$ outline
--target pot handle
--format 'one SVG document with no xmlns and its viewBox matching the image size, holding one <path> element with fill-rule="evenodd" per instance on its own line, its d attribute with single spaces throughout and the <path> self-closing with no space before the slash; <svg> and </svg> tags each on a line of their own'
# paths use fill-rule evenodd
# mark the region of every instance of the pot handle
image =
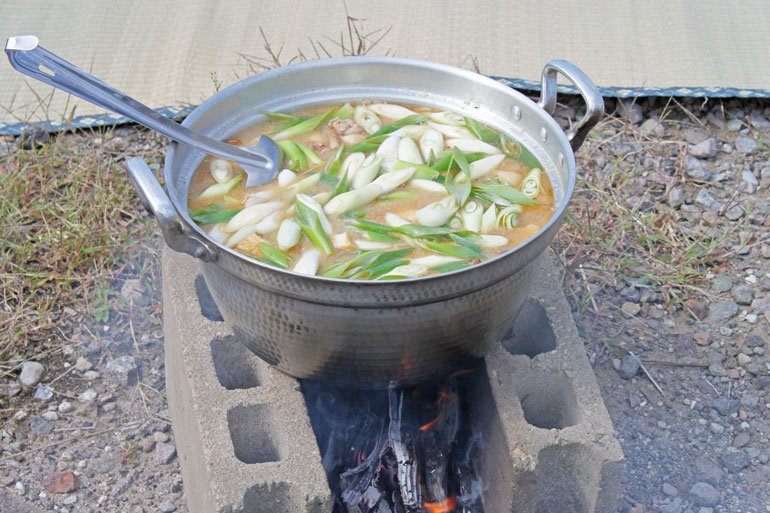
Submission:
<svg viewBox="0 0 770 513">
<path fill-rule="evenodd" d="M 556 108 L 557 86 L 557 73 L 560 73 L 570 80 L 576 87 L 586 103 L 586 113 L 580 121 L 566 133 L 573 151 L 577 151 L 582 144 L 592 128 L 597 124 L 604 114 L 604 104 L 603 99 L 597 87 L 585 73 L 573 64 L 565 60 L 553 60 L 546 64 L 542 72 L 541 85 L 541 96 L 537 104 L 552 116 Z"/>
<path fill-rule="evenodd" d="M 145 209 L 156 217 L 164 238 L 169 247 L 176 251 L 186 253 L 205 262 L 212 262 L 217 260 L 217 253 L 210 243 L 198 235 L 185 228 L 178 218 L 170 200 L 153 173 L 141 157 L 133 157 L 125 163 L 129 176 L 135 187 Z"/>
</svg>

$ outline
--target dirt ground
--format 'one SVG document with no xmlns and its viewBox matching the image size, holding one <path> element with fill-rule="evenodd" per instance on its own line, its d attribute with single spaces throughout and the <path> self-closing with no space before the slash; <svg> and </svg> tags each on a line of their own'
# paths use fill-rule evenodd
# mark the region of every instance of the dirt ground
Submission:
<svg viewBox="0 0 770 513">
<path fill-rule="evenodd" d="M 564 286 L 625 454 L 619 512 L 706 513 L 710 512 L 770 512 L 770 365 L 765 352 L 770 351 L 770 209 L 770 103 L 755 101 L 659 98 L 622 103 L 608 100 L 609 113 L 578 153 L 579 181 L 569 216 L 552 247 L 564 267 Z M 3 181 L 44 182 L 41 169 L 53 169 L 49 178 L 67 176 L 71 168 L 100 177 L 98 192 L 118 206 L 95 217 L 115 220 L 116 232 L 105 236 L 68 269 L 59 269 L 39 254 L 22 257 L 10 242 L 3 247 L 3 325 L 8 334 L 0 356 L 0 510 L 58 511 L 65 513 L 187 511 L 165 396 L 157 228 L 140 207 L 130 186 L 118 190 L 124 158 L 139 154 L 158 167 L 166 141 L 130 125 L 112 130 L 69 134 L 22 151 L 19 140 L 4 140 L 0 153 Z M 44 214 L 28 212 L 3 228 L 10 241 L 40 244 L 50 227 Z M 21 196 L 29 203 L 2 206 L 10 219 L 34 203 L 36 194 L 53 201 L 88 202 L 87 198 L 65 196 L 62 187 L 9 189 L 6 182 L 3 194 Z M 558 111 L 564 125 L 580 111 L 580 101 L 571 100 Z M 56 228 L 63 234 L 96 220 L 71 219 Z M 139 243 L 126 242 L 114 233 L 131 233 Z M 34 297 L 37 302 L 25 310 L 21 297 Z M 45 253 L 65 261 L 52 244 Z M 31 361 L 42 364 L 42 373 L 36 376 Z M 39 297 L 56 293 L 51 306 Z M 81 272 L 77 287 L 66 279 Z M 60 248 L 70 240 L 61 234 Z M 85 155 L 94 160 L 86 169 Z"/>
</svg>

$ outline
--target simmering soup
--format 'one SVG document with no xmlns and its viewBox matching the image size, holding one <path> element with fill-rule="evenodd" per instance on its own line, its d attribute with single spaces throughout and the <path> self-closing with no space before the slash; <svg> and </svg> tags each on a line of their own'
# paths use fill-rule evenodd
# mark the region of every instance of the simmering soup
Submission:
<svg viewBox="0 0 770 513">
<path fill-rule="evenodd" d="M 191 218 L 217 242 L 265 263 L 301 273 L 335 278 L 381 280 L 409 278 L 461 269 L 515 248 L 538 232 L 554 214 L 552 185 L 538 163 L 520 144 L 474 120 L 456 113 L 423 107 L 374 102 L 316 107 L 292 114 L 265 112 L 266 120 L 227 142 L 237 145 L 253 145 L 261 134 L 271 136 L 284 151 L 284 167 L 273 181 L 258 187 L 246 188 L 243 170 L 232 162 L 208 156 L 195 173 L 189 190 L 188 205 Z"/>
</svg>

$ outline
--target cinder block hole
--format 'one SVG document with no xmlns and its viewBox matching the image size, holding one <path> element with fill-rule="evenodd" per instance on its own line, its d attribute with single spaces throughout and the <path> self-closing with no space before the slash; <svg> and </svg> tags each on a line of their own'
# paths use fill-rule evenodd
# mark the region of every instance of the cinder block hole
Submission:
<svg viewBox="0 0 770 513">
<path fill-rule="evenodd" d="M 282 457 L 275 439 L 277 431 L 273 423 L 273 414 L 271 405 L 257 404 L 237 406 L 230 409 L 227 414 L 228 425 L 235 455 L 240 461 L 249 464 L 279 461 Z"/>
<path fill-rule="evenodd" d="M 536 355 L 554 350 L 556 346 L 555 336 L 546 312 L 544 308 L 539 301 L 531 298 L 526 300 L 520 308 L 514 319 L 512 327 L 503 338 L 502 345 L 508 352 L 514 355 L 526 355 L 532 358 Z"/>
<path fill-rule="evenodd" d="M 592 510 L 592 506 L 598 490 L 601 461 L 589 448 L 581 444 L 570 444 L 568 445 L 547 447 L 539 452 L 536 472 L 537 486 L 537 496 L 534 509 L 534 513 L 551 513 L 557 511 L 565 511 L 577 513 L 587 513 Z"/>
<path fill-rule="evenodd" d="M 211 353 L 217 377 L 221 385 L 228 390 L 253 388 L 265 384 L 266 365 L 236 338 L 232 336 L 211 340 Z"/>
<path fill-rule="evenodd" d="M 196 293 L 200 306 L 202 315 L 208 319 L 215 322 L 223 322 L 223 318 L 208 288 L 202 275 L 198 275 L 195 280 L 195 285 Z"/>
<path fill-rule="evenodd" d="M 577 399 L 570 379 L 562 372 L 551 372 L 534 371 L 525 373 L 516 373 L 513 378 L 526 421 L 530 424 L 539 428 L 548 429 L 559 429 L 571 426 L 580 422 L 580 415 L 577 405 Z"/>
</svg>

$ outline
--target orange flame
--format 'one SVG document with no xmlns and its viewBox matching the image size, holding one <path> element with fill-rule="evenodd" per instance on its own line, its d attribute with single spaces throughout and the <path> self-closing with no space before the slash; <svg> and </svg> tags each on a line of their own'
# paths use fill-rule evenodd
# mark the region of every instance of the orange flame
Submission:
<svg viewBox="0 0 770 513">
<path fill-rule="evenodd" d="M 427 431 L 438 425 L 442 421 L 444 412 L 443 406 L 437 417 L 433 420 L 419 428 L 422 431 Z M 457 397 L 455 393 L 449 393 L 443 390 L 439 392 L 438 402 L 440 407 L 442 402 L 447 401 L 451 402 L 456 401 Z"/>
<path fill-rule="evenodd" d="M 443 501 L 434 503 L 423 503 L 428 513 L 447 513 L 455 510 L 457 501 L 455 494 Z"/>
<path fill-rule="evenodd" d="M 452 375 L 453 377 L 457 377 L 474 372 L 478 371 L 480 369 L 476 368 L 472 368 L 474 369 L 462 369 L 455 371 Z"/>
</svg>

